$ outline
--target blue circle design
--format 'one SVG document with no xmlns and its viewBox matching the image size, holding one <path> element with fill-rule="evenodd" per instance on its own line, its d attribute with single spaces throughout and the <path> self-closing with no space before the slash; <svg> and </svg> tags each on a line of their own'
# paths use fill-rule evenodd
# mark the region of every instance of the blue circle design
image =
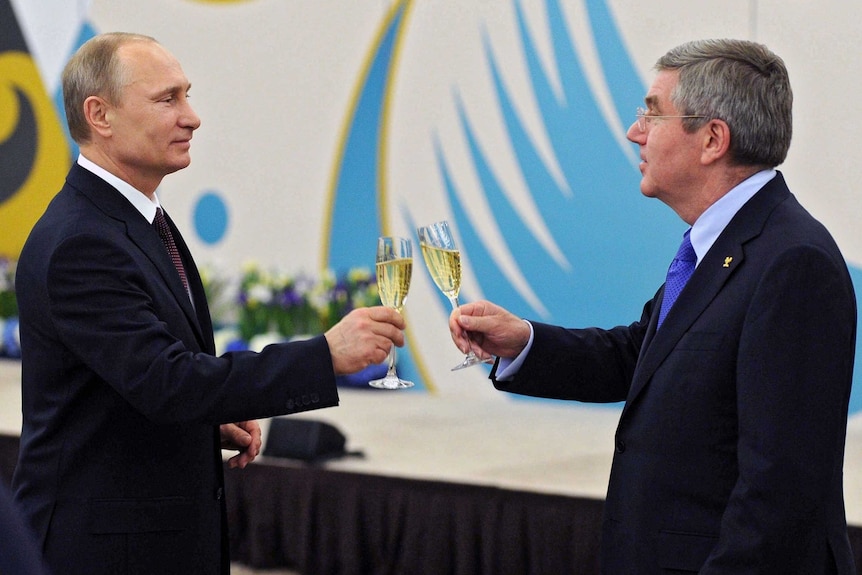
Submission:
<svg viewBox="0 0 862 575">
<path fill-rule="evenodd" d="M 201 240 L 210 245 L 218 243 L 224 238 L 228 225 L 228 209 L 219 192 L 207 191 L 199 198 L 194 209 L 194 223 L 196 231 Z"/>
</svg>

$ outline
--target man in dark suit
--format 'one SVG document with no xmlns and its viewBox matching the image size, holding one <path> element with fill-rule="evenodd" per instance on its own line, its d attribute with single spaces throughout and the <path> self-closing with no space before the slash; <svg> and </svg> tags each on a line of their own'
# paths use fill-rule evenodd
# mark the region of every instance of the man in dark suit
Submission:
<svg viewBox="0 0 862 575">
<path fill-rule="evenodd" d="M 261 353 L 239 352 L 216 357 L 206 297 L 192 256 L 169 217 L 162 222 L 164 239 L 151 223 L 160 219 L 156 189 L 164 176 L 188 166 L 190 141 L 201 121 L 188 103 L 189 82 L 176 58 L 151 38 L 126 34 L 104 34 L 89 41 L 72 57 L 63 74 L 64 97 L 70 132 L 82 150 L 64 185 L 33 230 L 20 256 L 16 279 L 22 348 L 23 424 L 19 458 L 13 479 L 16 497 L 52 570 L 65 574 L 224 574 L 229 573 L 221 448 L 239 449 L 229 464 L 243 467 L 260 452 L 260 428 L 254 419 L 337 405 L 336 377 L 384 360 L 391 345 L 403 345 L 403 320 L 395 311 L 381 307 L 356 310 L 323 335 L 301 342 L 268 346 Z"/>
<path fill-rule="evenodd" d="M 641 193 L 662 200 L 690 226 L 690 246 L 678 258 L 697 265 L 687 282 L 671 278 L 645 306 L 638 322 L 609 329 L 566 329 L 523 320 L 487 301 L 466 304 L 449 317 L 453 339 L 462 351 L 470 345 L 464 334 L 468 332 L 478 353 L 500 357 L 491 375 L 497 389 L 528 395 L 595 402 L 626 401 L 618 425 L 603 525 L 602 568 L 607 575 L 676 573 L 725 574 L 757 573 L 781 575 L 855 574 L 844 513 L 842 467 L 856 335 L 856 302 L 845 262 L 828 231 L 800 206 L 775 168 L 784 161 L 791 138 L 791 90 L 784 62 L 763 46 L 746 41 L 702 41 L 681 45 L 658 60 L 656 78 L 627 137 L 640 146 Z M 675 284 L 685 286 L 674 303 L 669 298 Z"/>
</svg>

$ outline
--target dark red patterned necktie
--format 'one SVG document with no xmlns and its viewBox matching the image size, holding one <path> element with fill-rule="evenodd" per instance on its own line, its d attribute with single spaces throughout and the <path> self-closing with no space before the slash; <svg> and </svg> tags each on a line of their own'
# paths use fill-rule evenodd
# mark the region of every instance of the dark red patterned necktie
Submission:
<svg viewBox="0 0 862 575">
<path fill-rule="evenodd" d="M 182 261 L 171 231 L 163 212 L 161 208 L 157 208 L 155 217 L 154 224 L 164 244 L 179 275 L 186 292 L 190 294 L 188 282 Z"/>
</svg>

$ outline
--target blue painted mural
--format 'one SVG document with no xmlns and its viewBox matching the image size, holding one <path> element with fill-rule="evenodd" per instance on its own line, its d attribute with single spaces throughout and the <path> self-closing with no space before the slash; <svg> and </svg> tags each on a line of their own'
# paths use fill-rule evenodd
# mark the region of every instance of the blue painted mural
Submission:
<svg viewBox="0 0 862 575">
<path fill-rule="evenodd" d="M 539 157 L 501 79 L 497 62 L 486 44 L 487 65 L 491 71 L 498 106 L 519 165 L 546 226 L 564 256 L 562 260 L 541 245 L 503 190 L 479 144 L 464 107 L 458 104 L 461 129 L 482 188 L 519 271 L 530 281 L 531 298 L 514 288 L 467 215 L 467 209 L 436 141 L 438 166 L 464 252 L 468 254 L 483 295 L 521 315 L 563 325 L 608 327 L 638 319 L 643 304 L 658 288 L 686 225 L 668 207 L 640 195 L 636 148 L 615 136 L 616 125 L 629 126 L 646 90 L 637 73 L 605 0 L 586 2 L 589 21 L 616 118 L 603 113 L 594 87 L 588 82 L 564 19 L 559 0 L 546 0 L 545 5 L 563 95 L 557 95 L 539 61 L 536 45 L 528 30 L 519 1 L 513 0 L 530 81 L 543 121 L 566 182 L 561 188 Z M 370 53 L 369 62 L 359 81 L 353 110 L 348 115 L 343 147 L 337 156 L 329 225 L 326 230 L 324 259 L 330 267 L 345 268 L 368 261 L 367 246 L 373 245 L 377 235 L 388 234 L 386 198 L 380 171 L 385 166 L 387 97 L 392 93 L 399 35 L 407 33 L 410 0 L 395 3 Z M 421 383 L 421 359 L 410 349 L 399 358 L 399 369 L 409 378 Z M 862 390 L 855 385 L 850 412 L 862 411 Z M 334 233 L 342 229 L 362 230 L 366 238 Z M 442 317 L 449 315 L 449 304 L 442 295 L 438 301 Z M 862 270 L 852 270 L 857 287 L 862 285 Z M 860 380 L 862 367 L 857 364 L 856 379 Z"/>
</svg>

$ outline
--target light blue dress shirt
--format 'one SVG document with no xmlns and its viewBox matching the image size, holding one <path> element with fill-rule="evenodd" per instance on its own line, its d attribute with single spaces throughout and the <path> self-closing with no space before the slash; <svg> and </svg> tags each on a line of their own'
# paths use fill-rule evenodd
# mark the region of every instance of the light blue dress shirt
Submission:
<svg viewBox="0 0 862 575">
<path fill-rule="evenodd" d="M 708 208 L 695 222 L 691 229 L 690 239 L 697 257 L 697 266 L 704 257 L 721 233 L 736 214 L 764 185 L 774 178 L 777 172 L 773 169 L 759 171 L 733 188 Z M 523 351 L 516 358 L 501 358 L 497 370 L 496 379 L 500 381 L 511 380 L 518 371 L 523 363 L 532 346 L 534 334 L 532 324 L 528 321 L 531 331 L 529 340 Z"/>
</svg>

